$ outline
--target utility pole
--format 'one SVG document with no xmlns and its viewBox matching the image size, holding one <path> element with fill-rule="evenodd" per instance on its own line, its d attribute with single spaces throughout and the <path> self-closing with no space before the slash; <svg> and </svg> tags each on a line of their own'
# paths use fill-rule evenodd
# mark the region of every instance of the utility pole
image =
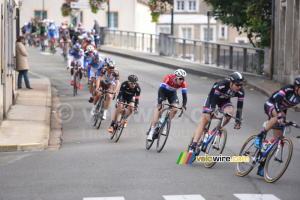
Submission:
<svg viewBox="0 0 300 200">
<path fill-rule="evenodd" d="M 174 33 L 174 7 L 173 7 L 171 11 L 171 34 L 173 37 Z M 172 4 L 174 5 L 174 3 Z"/>
<path fill-rule="evenodd" d="M 108 28 L 110 28 L 110 2 L 109 1 L 107 2 L 108 6 L 108 13 L 107 11 L 108 19 Z"/>
<path fill-rule="evenodd" d="M 45 17 L 45 13 L 44 4 L 44 0 L 41 1 L 43 1 L 43 5 L 42 18 L 44 21 Z"/>
<path fill-rule="evenodd" d="M 209 64 L 209 46 L 208 42 L 210 41 L 210 17 L 213 16 L 214 16 L 214 12 L 212 11 L 207 11 L 207 20 L 208 18 L 207 27 L 207 35 L 205 47 L 205 64 Z"/>
</svg>

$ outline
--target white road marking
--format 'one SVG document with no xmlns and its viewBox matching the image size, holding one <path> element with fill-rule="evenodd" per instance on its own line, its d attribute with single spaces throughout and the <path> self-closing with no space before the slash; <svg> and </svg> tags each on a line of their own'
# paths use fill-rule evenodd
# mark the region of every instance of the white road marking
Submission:
<svg viewBox="0 0 300 200">
<path fill-rule="evenodd" d="M 165 195 L 162 197 L 166 200 L 205 200 L 205 198 L 204 198 L 200 195 Z"/>
<path fill-rule="evenodd" d="M 270 194 L 234 194 L 234 197 L 235 195 L 238 199 L 243 200 L 281 200 L 275 196 L 276 195 Z"/>
</svg>

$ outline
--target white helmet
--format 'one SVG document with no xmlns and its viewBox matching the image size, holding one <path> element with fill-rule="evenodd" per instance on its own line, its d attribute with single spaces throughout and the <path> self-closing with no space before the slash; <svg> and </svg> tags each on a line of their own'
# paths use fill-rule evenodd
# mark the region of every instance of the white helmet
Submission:
<svg viewBox="0 0 300 200">
<path fill-rule="evenodd" d="M 82 35 L 84 39 L 87 39 L 88 38 L 87 34 L 84 34 Z"/>
<path fill-rule="evenodd" d="M 87 30 L 86 33 L 91 33 L 91 30 Z"/>
<path fill-rule="evenodd" d="M 182 69 L 177 69 L 174 73 L 176 77 L 184 77 L 182 78 L 186 77 L 186 72 Z"/>
<path fill-rule="evenodd" d="M 86 48 L 87 53 L 88 52 L 92 52 L 94 49 L 95 48 L 91 45 L 88 45 Z"/>
</svg>

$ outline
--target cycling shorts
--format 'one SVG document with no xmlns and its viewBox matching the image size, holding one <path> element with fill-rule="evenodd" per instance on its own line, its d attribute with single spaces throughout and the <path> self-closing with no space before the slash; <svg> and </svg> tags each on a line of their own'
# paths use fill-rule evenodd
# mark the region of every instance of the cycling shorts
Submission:
<svg viewBox="0 0 300 200">
<path fill-rule="evenodd" d="M 135 96 L 123 95 L 122 94 L 120 98 L 119 99 L 120 104 L 121 103 L 125 103 L 129 104 L 130 103 L 135 102 Z"/>
<path fill-rule="evenodd" d="M 224 111 L 224 109 L 228 106 L 234 107 L 229 98 L 227 99 L 221 99 L 217 104 L 218 108 L 222 111 Z M 211 105 L 211 101 L 209 96 L 208 95 L 204 104 L 202 113 L 206 113 L 210 114 L 212 112 Z"/>
<path fill-rule="evenodd" d="M 264 105 L 264 110 L 267 115 L 268 115 L 269 119 L 273 117 L 272 112 L 275 108 L 275 107 L 274 103 L 270 102 L 271 101 L 266 101 Z M 286 115 L 287 110 L 282 110 Z"/>
<path fill-rule="evenodd" d="M 166 92 L 165 95 L 166 99 L 168 100 L 169 104 L 175 104 L 173 103 L 179 104 L 179 100 L 177 94 L 177 92 Z M 159 92 L 158 93 L 157 105 L 160 106 L 161 104 L 161 100 L 160 100 L 161 98 Z"/>
</svg>

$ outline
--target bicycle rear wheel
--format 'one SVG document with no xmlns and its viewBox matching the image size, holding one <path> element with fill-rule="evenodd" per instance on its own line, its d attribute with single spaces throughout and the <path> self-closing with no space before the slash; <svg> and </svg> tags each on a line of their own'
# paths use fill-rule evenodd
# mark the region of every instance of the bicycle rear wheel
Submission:
<svg viewBox="0 0 300 200">
<path fill-rule="evenodd" d="M 227 133 L 226 129 L 223 128 L 218 131 L 220 132 L 215 134 L 206 148 L 205 154 L 206 154 L 209 156 L 217 156 L 221 154 L 222 154 L 223 151 L 226 144 L 227 137 Z M 205 163 L 204 161 L 204 165 L 206 168 L 210 168 L 215 165 L 216 162 L 212 160 L 211 162 L 206 161 Z"/>
<path fill-rule="evenodd" d="M 149 150 L 152 146 L 153 144 L 155 139 L 153 138 L 151 141 L 147 140 L 147 137 L 146 139 L 146 149 Z M 147 133 L 145 134 L 148 136 L 151 130 L 152 122 L 150 126 L 150 127 Z M 155 136 L 155 133 L 154 134 Z"/>
<path fill-rule="evenodd" d="M 265 180 L 270 183 L 272 183 L 278 180 L 284 173 L 289 165 L 292 156 L 293 150 L 293 146 L 292 141 L 288 138 L 284 138 L 281 140 L 283 144 L 279 145 L 274 145 L 267 157 L 265 165 L 264 176 Z"/>
<path fill-rule="evenodd" d="M 77 94 L 77 77 L 76 79 L 77 75 L 75 71 L 73 77 L 73 95 L 76 96 Z"/>
<path fill-rule="evenodd" d="M 170 118 L 167 118 L 167 121 L 166 118 L 160 129 L 157 141 L 157 146 L 156 148 L 157 152 L 161 152 L 165 145 L 168 138 L 169 133 L 171 124 L 171 122 Z"/>
<path fill-rule="evenodd" d="M 241 149 L 238 155 L 239 156 L 244 156 L 249 157 L 249 162 L 237 162 L 236 165 L 236 171 L 237 175 L 241 177 L 245 176 L 250 173 L 257 161 L 252 159 L 256 159 L 256 155 L 258 150 L 255 146 L 255 138 L 257 135 L 258 134 L 253 134 L 246 140 Z"/>
</svg>

